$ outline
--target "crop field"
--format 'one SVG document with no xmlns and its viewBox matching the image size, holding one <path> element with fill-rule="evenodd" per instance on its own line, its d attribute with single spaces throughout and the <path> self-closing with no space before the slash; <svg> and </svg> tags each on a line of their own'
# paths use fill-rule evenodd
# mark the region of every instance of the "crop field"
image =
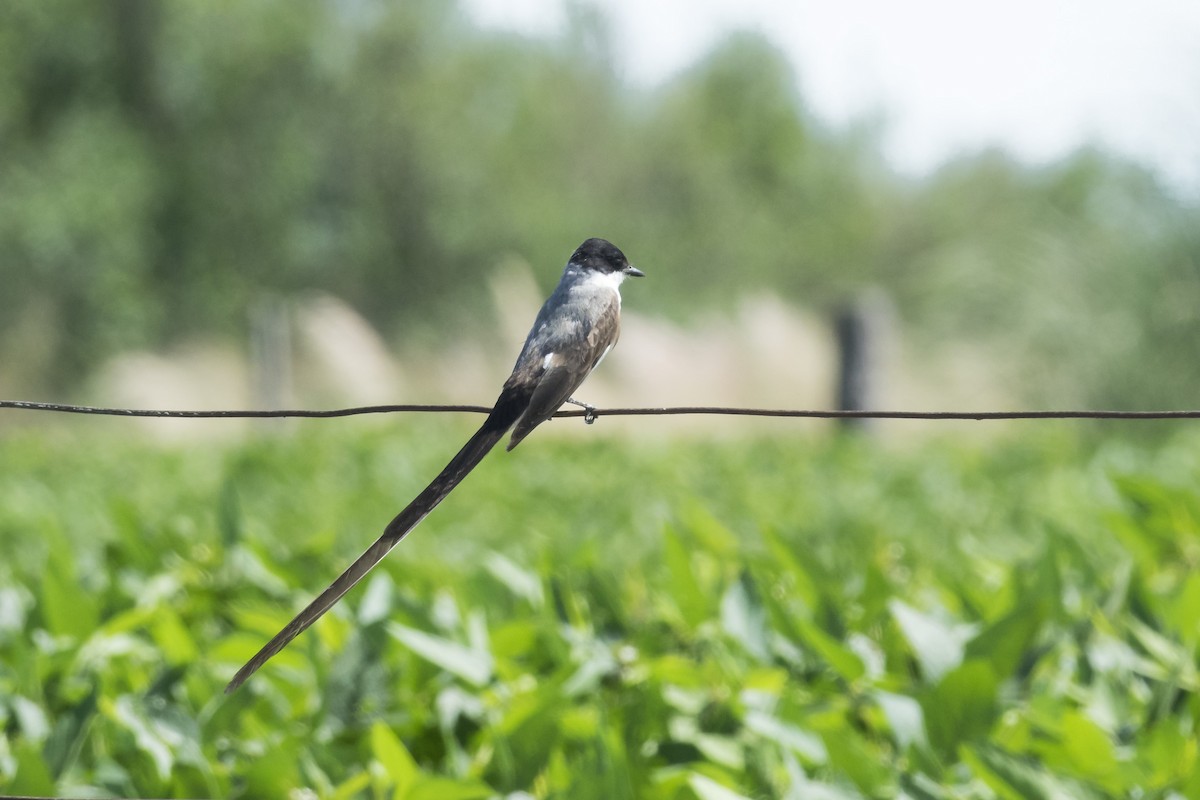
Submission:
<svg viewBox="0 0 1200 800">
<path fill-rule="evenodd" d="M 494 453 L 357 589 L 232 696 L 222 693 L 234 671 L 348 564 L 467 438 L 468 419 L 417 422 L 317 422 L 268 429 L 243 441 L 161 445 L 128 436 L 122 419 L 8 432 L 0 448 L 0 793 L 99 797 L 626 798 L 724 800 L 740 798 L 1200 798 L 1197 651 L 1200 623 L 1200 430 L 1177 425 L 1162 441 L 1086 440 L 1071 426 L 1034 423 L 981 442 L 951 436 L 902 444 L 793 432 L 788 423 L 750 440 L 641 440 L 597 434 L 568 441 L 536 434 L 513 454 Z"/>
</svg>

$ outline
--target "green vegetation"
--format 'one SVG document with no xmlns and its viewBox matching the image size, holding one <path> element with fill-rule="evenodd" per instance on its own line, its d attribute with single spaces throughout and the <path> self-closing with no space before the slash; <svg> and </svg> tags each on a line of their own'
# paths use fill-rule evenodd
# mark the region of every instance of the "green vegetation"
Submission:
<svg viewBox="0 0 1200 800">
<path fill-rule="evenodd" d="M 546 438 L 511 455 L 494 455 L 384 562 L 378 573 L 231 698 L 221 692 L 234 669 L 348 562 L 441 464 L 467 432 L 467 421 L 388 427 L 361 421 L 310 423 L 245 444 L 164 449 L 119 438 L 121 421 L 8 436 L 0 448 L 0 793 L 269 797 L 303 784 L 328 797 L 479 798 L 525 791 L 539 798 L 1052 798 L 1200 796 L 1196 654 L 1200 613 L 1200 436 L 1186 429 L 1160 445 L 1083 446 L 1062 428 L 1039 428 L 1039 438 L 979 445 L 934 441 L 898 451 L 854 439 L 779 436 L 726 444 Z"/>
</svg>

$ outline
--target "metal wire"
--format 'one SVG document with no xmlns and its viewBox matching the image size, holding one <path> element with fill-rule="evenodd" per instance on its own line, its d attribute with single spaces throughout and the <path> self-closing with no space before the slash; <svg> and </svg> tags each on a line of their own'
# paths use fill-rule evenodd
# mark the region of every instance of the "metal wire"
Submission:
<svg viewBox="0 0 1200 800">
<path fill-rule="evenodd" d="M 950 420 L 1100 419 L 1145 420 L 1200 419 L 1200 410 L 1119 411 L 1113 410 L 964 411 L 822 410 L 742 408 L 711 406 L 686 406 L 682 407 L 622 408 L 559 411 L 554 417 L 567 418 L 574 417 L 633 416 L 719 415 L 796 418 Z M 325 410 L 175 410 L 111 408 L 39 402 L 0 400 L 0 408 L 19 410 L 130 417 L 175 418 L 327 418 L 390 413 L 490 413 L 491 407 L 476 405 L 414 404 L 381 405 Z"/>
</svg>

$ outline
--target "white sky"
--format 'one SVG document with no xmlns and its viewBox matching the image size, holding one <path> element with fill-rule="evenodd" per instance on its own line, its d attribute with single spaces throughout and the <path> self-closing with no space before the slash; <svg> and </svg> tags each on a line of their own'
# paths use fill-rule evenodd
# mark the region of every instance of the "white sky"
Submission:
<svg viewBox="0 0 1200 800">
<path fill-rule="evenodd" d="M 1088 141 L 1156 167 L 1168 182 L 1194 196 L 1200 195 L 1200 0 L 1009 0 L 1006 4 L 965 0 L 678 0 L 605 0 L 591 4 L 609 15 L 619 72 L 635 85 L 654 86 L 693 63 L 731 28 L 761 30 L 793 60 L 804 99 L 820 118 L 836 125 L 870 113 L 882 112 L 888 121 L 884 140 L 887 156 L 900 171 L 922 173 L 959 151 L 999 143 L 1030 163 L 1056 159 Z M 465 0 L 466 9 L 481 23 L 541 36 L 561 31 L 565 14 L 563 0 Z"/>
</svg>

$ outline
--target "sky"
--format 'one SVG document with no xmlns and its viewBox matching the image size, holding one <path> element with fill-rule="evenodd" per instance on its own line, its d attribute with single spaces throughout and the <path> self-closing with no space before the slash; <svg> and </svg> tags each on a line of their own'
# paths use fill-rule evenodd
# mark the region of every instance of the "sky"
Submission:
<svg viewBox="0 0 1200 800">
<path fill-rule="evenodd" d="M 869 115 L 887 120 L 882 142 L 889 160 L 901 173 L 921 175 L 957 154 L 998 144 L 1032 165 L 1057 160 L 1085 143 L 1132 158 L 1158 171 L 1168 185 L 1191 197 L 1200 197 L 1200 1 L 1184 0 L 1010 0 L 1004 4 L 948 0 L 847 0 L 837 3 L 802 0 L 605 0 L 591 4 L 609 17 L 618 72 L 633 85 L 648 88 L 661 84 L 702 57 L 724 34 L 737 29 L 761 31 L 792 60 L 804 102 L 825 122 L 838 126 Z M 565 26 L 564 0 L 466 0 L 465 6 L 478 23 L 537 36 L 555 35 Z"/>
</svg>

